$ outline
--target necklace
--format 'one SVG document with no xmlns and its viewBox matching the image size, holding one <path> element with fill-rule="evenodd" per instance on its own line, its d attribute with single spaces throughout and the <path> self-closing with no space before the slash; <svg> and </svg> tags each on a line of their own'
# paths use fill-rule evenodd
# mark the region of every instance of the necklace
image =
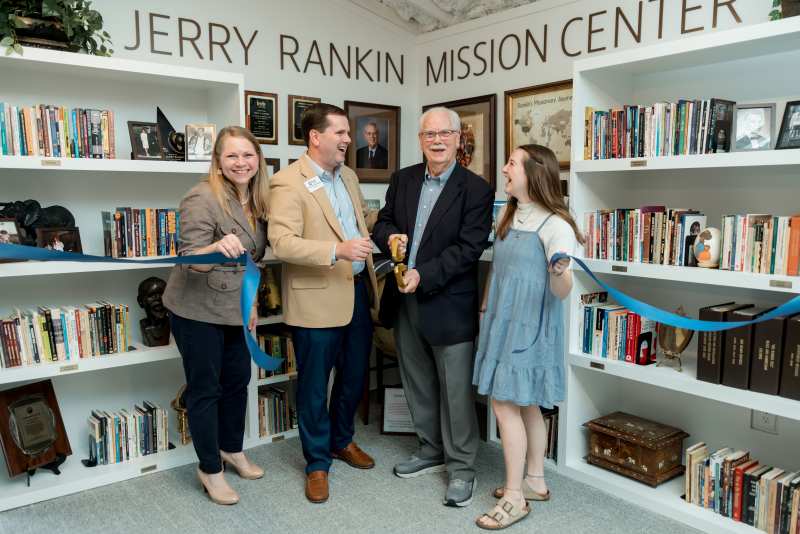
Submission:
<svg viewBox="0 0 800 534">
<path fill-rule="evenodd" d="M 530 217 L 533 213 L 534 210 L 532 209 L 526 214 L 524 218 L 519 217 L 519 207 L 517 211 L 516 221 L 520 224 L 524 224 Z"/>
<path fill-rule="evenodd" d="M 249 189 L 246 197 L 245 200 L 241 200 L 240 198 L 240 204 L 243 206 L 247 205 L 250 199 L 250 194 Z"/>
</svg>

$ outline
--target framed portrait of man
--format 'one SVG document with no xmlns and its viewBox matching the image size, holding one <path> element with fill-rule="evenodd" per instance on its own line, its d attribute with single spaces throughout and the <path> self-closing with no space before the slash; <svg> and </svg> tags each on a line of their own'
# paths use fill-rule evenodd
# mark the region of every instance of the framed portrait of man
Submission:
<svg viewBox="0 0 800 534">
<path fill-rule="evenodd" d="M 423 106 L 423 112 L 433 107 L 441 106 L 453 110 L 458 114 L 461 121 L 461 133 L 456 158 L 459 164 L 481 176 L 495 189 L 496 183 L 496 94 L 482 96 Z"/>
<path fill-rule="evenodd" d="M 562 170 L 569 169 L 571 146 L 572 80 L 558 82 L 505 91 L 505 159 L 507 160 L 512 150 L 518 146 L 528 144 L 538 144 L 551 149 L 555 154 Z"/>
<path fill-rule="evenodd" d="M 347 155 L 347 165 L 356 170 L 361 182 L 372 183 L 388 183 L 392 173 L 399 168 L 400 126 L 400 107 L 394 106 L 345 101 L 344 108 L 349 120 L 352 140 Z"/>
<path fill-rule="evenodd" d="M 291 145 L 305 146 L 305 142 L 303 136 L 301 121 L 303 112 L 314 104 L 322 102 L 320 98 L 293 95 L 289 95 L 288 100 L 288 115 L 289 119 L 288 124 L 288 143 Z"/>
<path fill-rule="evenodd" d="M 773 147 L 773 134 L 775 121 L 776 105 L 772 104 L 740 104 L 735 106 L 733 130 L 735 134 L 735 139 L 733 143 L 733 151 L 750 151 L 767 150 Z"/>
<path fill-rule="evenodd" d="M 64 252 L 82 253 L 82 249 L 79 230 L 77 227 L 65 228 L 50 228 L 40 227 L 36 229 L 37 241 L 37 247 L 52 250 Z"/>
<path fill-rule="evenodd" d="M 186 142 L 186 161 L 210 161 L 212 157 L 213 148 L 216 136 L 214 124 L 187 124 L 185 136 Z"/>
<path fill-rule="evenodd" d="M 129 121 L 127 121 L 131 146 L 131 155 L 133 160 L 160 160 L 164 159 L 162 146 L 162 141 L 157 123 Z"/>
<path fill-rule="evenodd" d="M 780 149 L 800 148 L 800 100 L 787 102 L 784 112 L 775 148 Z"/>
<path fill-rule="evenodd" d="M 278 119 L 277 94 L 273 93 L 252 91 L 245 90 L 245 112 L 246 128 L 252 132 L 260 144 L 278 145 L 278 128 L 277 130 Z"/>
</svg>

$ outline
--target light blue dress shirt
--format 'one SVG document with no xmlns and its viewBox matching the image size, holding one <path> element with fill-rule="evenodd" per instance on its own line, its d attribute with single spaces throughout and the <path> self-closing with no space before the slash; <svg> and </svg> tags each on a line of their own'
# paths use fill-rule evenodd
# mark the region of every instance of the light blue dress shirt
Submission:
<svg viewBox="0 0 800 534">
<path fill-rule="evenodd" d="M 312 159 L 306 155 L 310 165 L 321 181 L 334 212 L 347 240 L 356 239 L 362 237 L 358 227 L 354 208 L 348 191 L 341 177 L 340 166 L 334 169 L 333 175 L 323 169 Z M 352 262 L 353 275 L 358 274 L 365 268 L 365 262 L 361 261 Z M 332 253 L 332 264 L 335 263 L 335 243 Z"/>
<path fill-rule="evenodd" d="M 415 222 L 415 226 L 409 255 L 408 268 L 413 269 L 416 263 L 416 258 L 421 241 L 423 235 L 432 211 L 438 199 L 455 167 L 456 162 L 453 162 L 440 176 L 431 176 L 426 168 L 424 180 L 422 187 Z"/>
</svg>

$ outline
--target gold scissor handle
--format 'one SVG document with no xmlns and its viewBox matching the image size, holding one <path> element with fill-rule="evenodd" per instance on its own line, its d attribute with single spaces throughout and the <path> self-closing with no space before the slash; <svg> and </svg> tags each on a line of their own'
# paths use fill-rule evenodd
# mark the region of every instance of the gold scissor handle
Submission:
<svg viewBox="0 0 800 534">
<path fill-rule="evenodd" d="M 398 287 L 403 288 L 407 285 L 406 284 L 402 274 L 408 269 L 406 265 L 400 262 L 404 259 L 402 254 L 400 254 L 400 248 L 401 240 L 399 237 L 395 237 L 390 244 L 392 258 L 395 263 L 394 272 L 395 277 Z"/>
<path fill-rule="evenodd" d="M 406 284 L 403 275 L 407 269 L 407 265 L 401 263 L 394 266 L 394 273 L 397 284 L 399 288 L 405 288 Z"/>
</svg>

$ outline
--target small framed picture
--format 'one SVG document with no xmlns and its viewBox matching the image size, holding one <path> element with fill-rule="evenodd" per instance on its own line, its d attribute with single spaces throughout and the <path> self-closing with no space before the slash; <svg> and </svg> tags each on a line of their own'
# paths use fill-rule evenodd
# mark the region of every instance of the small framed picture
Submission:
<svg viewBox="0 0 800 534">
<path fill-rule="evenodd" d="M 304 111 L 314 104 L 322 102 L 320 98 L 293 95 L 289 95 L 288 100 L 288 110 L 289 116 L 288 126 L 289 130 L 288 135 L 290 145 L 305 146 L 301 123 L 302 115 Z"/>
<path fill-rule="evenodd" d="M 215 124 L 187 124 L 185 137 L 186 141 L 186 161 L 210 161 L 212 158 L 212 153 L 215 140 Z"/>
<path fill-rule="evenodd" d="M 796 101 L 787 102 L 784 112 L 775 148 L 780 149 L 800 148 L 800 100 Z"/>
<path fill-rule="evenodd" d="M 413 423 L 404 392 L 403 388 L 399 386 L 393 387 L 384 387 L 383 393 L 381 433 L 391 435 L 416 435 Z"/>
<path fill-rule="evenodd" d="M 245 90 L 245 108 L 246 128 L 250 130 L 256 138 L 260 144 L 278 145 L 278 132 L 277 127 L 278 121 L 277 94 L 273 93 L 250 91 Z"/>
<path fill-rule="evenodd" d="M 735 106 L 733 131 L 735 132 L 735 141 L 733 145 L 733 151 L 755 151 L 772 149 L 773 143 L 773 138 L 776 110 L 776 105 L 772 103 L 765 104 L 740 104 Z"/>
<path fill-rule="evenodd" d="M 64 228 L 50 228 L 40 227 L 36 229 L 37 239 L 37 247 L 66 252 L 82 253 L 82 250 L 79 231 L 78 227 Z"/>
<path fill-rule="evenodd" d="M 20 232 L 15 219 L 13 218 L 0 218 L 0 244 L 8 244 L 21 245 Z M 8 263 L 20 261 L 25 261 L 23 260 L 0 259 L 0 263 Z"/>
<path fill-rule="evenodd" d="M 264 158 L 267 169 L 268 177 L 271 177 L 280 170 L 280 158 Z"/>
<path fill-rule="evenodd" d="M 361 182 L 368 183 L 388 183 L 393 172 L 399 168 L 400 131 L 400 107 L 396 106 L 345 101 L 344 108 L 349 120 L 352 140 L 347 156 L 347 165 L 356 170 Z"/>
<path fill-rule="evenodd" d="M 127 121 L 131 145 L 132 155 L 132 159 L 137 160 L 160 160 L 164 159 L 162 141 L 157 123 Z"/>
</svg>

